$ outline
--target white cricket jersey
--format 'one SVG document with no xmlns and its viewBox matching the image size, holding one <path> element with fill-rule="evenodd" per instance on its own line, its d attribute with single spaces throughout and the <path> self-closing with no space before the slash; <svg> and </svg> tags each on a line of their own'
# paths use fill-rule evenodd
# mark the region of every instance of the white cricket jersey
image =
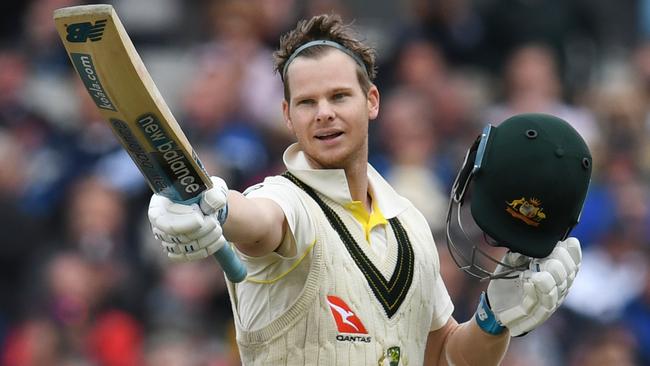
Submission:
<svg viewBox="0 0 650 366">
<path fill-rule="evenodd" d="M 422 365 L 428 333 L 443 326 L 451 316 L 453 306 L 440 276 L 438 254 L 429 228 L 424 218 L 408 201 L 397 194 L 370 165 L 368 175 L 374 204 L 387 220 L 387 224 L 377 226 L 369 234 L 346 208 L 352 201 L 343 170 L 312 170 L 302 153 L 294 143 L 285 153 L 284 159 L 292 180 L 282 176 L 270 177 L 245 193 L 250 197 L 264 197 L 276 201 L 285 213 L 290 231 L 278 251 L 262 257 L 250 257 L 240 254 L 250 272 L 245 282 L 229 285 L 240 352 L 244 365 L 375 365 L 400 359 L 399 364 Z"/>
</svg>

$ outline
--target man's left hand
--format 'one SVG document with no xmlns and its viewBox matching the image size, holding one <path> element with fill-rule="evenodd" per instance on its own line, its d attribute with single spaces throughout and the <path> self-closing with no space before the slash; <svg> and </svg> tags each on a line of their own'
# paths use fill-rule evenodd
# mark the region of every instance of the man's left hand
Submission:
<svg viewBox="0 0 650 366">
<path fill-rule="evenodd" d="M 529 269 L 521 272 L 517 279 L 496 279 L 491 281 L 488 287 L 487 295 L 490 306 L 499 323 L 509 329 L 511 336 L 516 336 L 524 334 L 538 327 L 554 313 L 564 300 L 572 284 L 579 269 L 582 257 L 579 240 L 572 237 L 558 243 L 550 255 L 546 258 L 534 259 L 530 262 Z M 516 253 L 507 253 L 502 262 L 508 264 L 514 264 L 523 257 Z"/>
</svg>

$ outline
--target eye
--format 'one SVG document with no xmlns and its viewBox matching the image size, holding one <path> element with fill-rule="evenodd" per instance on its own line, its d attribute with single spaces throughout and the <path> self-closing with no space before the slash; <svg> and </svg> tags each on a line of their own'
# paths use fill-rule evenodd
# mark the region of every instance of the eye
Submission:
<svg viewBox="0 0 650 366">
<path fill-rule="evenodd" d="M 342 100 L 348 95 L 345 93 L 337 93 L 333 95 L 332 99 L 337 101 Z"/>
<path fill-rule="evenodd" d="M 312 99 L 300 99 L 302 100 L 298 100 L 297 105 L 310 105 L 314 104 L 314 100 Z"/>
</svg>

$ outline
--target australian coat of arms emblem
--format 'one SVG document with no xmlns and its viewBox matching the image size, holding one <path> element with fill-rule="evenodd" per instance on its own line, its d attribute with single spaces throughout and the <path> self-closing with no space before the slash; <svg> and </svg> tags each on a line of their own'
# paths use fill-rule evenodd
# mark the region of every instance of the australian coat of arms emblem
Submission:
<svg viewBox="0 0 650 366">
<path fill-rule="evenodd" d="M 526 199 L 525 196 L 510 202 L 506 202 L 507 206 L 506 211 L 516 218 L 521 220 L 527 224 L 536 227 L 540 225 L 540 222 L 546 218 L 546 214 L 541 205 L 541 201 L 535 198 Z"/>
</svg>

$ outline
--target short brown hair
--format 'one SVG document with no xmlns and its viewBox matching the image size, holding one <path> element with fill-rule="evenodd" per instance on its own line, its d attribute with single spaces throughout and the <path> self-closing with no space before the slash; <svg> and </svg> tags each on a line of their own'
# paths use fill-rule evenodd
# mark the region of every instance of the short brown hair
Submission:
<svg viewBox="0 0 650 366">
<path fill-rule="evenodd" d="M 329 40 L 340 44 L 358 56 L 365 66 L 365 70 L 361 65 L 357 65 L 357 75 L 362 91 L 367 94 L 376 76 L 376 67 L 375 63 L 376 55 L 375 50 L 355 37 L 356 33 L 349 24 L 344 24 L 340 16 L 335 14 L 325 14 L 315 16 L 310 19 L 299 21 L 294 29 L 284 34 L 280 39 L 280 46 L 273 54 L 275 62 L 275 70 L 284 78 L 284 98 L 288 101 L 290 97 L 287 79 L 282 75 L 285 65 L 295 50 L 305 43 L 316 40 Z M 332 47 L 319 45 L 303 50 L 299 56 L 318 57 Z"/>
</svg>

